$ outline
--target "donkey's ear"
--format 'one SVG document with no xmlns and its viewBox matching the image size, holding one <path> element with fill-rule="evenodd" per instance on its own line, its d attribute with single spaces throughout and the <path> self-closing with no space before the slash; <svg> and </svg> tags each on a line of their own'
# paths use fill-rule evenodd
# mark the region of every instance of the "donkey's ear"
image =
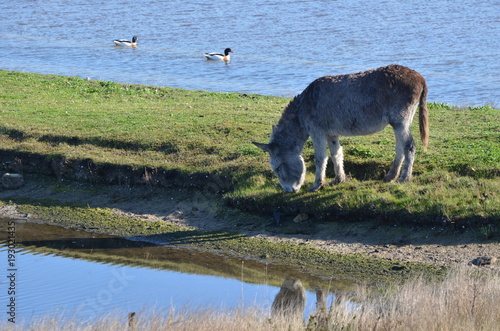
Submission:
<svg viewBox="0 0 500 331">
<path fill-rule="evenodd" d="M 269 144 L 258 143 L 256 142 L 252 142 L 255 146 L 264 151 L 269 153 L 271 152 L 271 148 Z"/>
</svg>

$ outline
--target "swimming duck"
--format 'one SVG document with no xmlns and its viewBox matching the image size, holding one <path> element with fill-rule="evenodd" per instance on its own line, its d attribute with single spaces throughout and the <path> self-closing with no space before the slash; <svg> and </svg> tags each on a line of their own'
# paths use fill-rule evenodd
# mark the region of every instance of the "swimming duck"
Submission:
<svg viewBox="0 0 500 331">
<path fill-rule="evenodd" d="M 112 42 L 114 42 L 116 46 L 124 46 L 135 47 L 137 44 L 138 38 L 137 36 L 133 36 L 132 41 L 131 41 L 124 39 L 117 39 Z"/>
<path fill-rule="evenodd" d="M 221 60 L 227 62 L 231 61 L 230 60 L 230 56 L 229 53 L 232 52 L 230 53 L 234 52 L 229 48 L 227 48 L 224 50 L 224 54 L 219 53 L 215 52 L 208 53 L 204 53 L 204 55 L 207 59 L 208 60 Z"/>
</svg>

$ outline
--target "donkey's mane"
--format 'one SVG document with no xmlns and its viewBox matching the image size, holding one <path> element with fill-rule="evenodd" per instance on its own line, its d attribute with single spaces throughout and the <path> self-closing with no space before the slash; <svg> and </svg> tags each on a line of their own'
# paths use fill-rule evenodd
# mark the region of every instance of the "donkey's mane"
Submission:
<svg viewBox="0 0 500 331">
<path fill-rule="evenodd" d="M 280 119 L 275 127 L 275 131 L 281 131 L 280 129 L 285 127 L 294 122 L 298 121 L 298 113 L 300 109 L 303 98 L 303 93 L 295 96 L 293 100 L 290 101 L 283 111 Z"/>
<path fill-rule="evenodd" d="M 295 150 L 300 153 L 301 153 L 303 146 L 309 135 L 308 134 L 301 125 L 300 117 L 299 113 L 302 107 L 303 96 L 304 92 L 295 97 L 285 108 L 282 113 L 282 115 L 277 125 L 273 127 L 271 138 L 271 144 L 283 146 L 285 148 L 290 151 Z"/>
</svg>

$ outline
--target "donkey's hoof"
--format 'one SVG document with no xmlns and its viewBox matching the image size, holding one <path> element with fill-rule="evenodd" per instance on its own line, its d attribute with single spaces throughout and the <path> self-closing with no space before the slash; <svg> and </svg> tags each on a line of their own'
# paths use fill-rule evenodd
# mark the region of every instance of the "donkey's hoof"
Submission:
<svg viewBox="0 0 500 331">
<path fill-rule="evenodd" d="M 384 176 L 383 181 L 386 182 L 392 182 L 395 178 L 395 176 L 391 176 L 388 175 Z"/>
<path fill-rule="evenodd" d="M 336 177 L 334 180 L 329 183 L 330 186 L 337 185 L 346 181 L 346 177 Z"/>
<path fill-rule="evenodd" d="M 409 182 L 410 178 L 411 177 L 407 177 L 403 178 L 401 177 L 396 181 L 399 183 L 405 183 Z"/>
<path fill-rule="evenodd" d="M 312 185 L 312 186 L 308 188 L 308 192 L 315 192 L 319 190 L 323 185 L 323 184 L 316 184 Z"/>
</svg>

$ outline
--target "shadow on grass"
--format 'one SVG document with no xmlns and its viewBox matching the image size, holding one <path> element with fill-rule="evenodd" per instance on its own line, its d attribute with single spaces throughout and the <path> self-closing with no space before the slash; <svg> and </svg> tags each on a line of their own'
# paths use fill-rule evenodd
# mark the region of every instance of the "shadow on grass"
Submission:
<svg viewBox="0 0 500 331">
<path fill-rule="evenodd" d="M 226 191 L 232 188 L 233 183 L 222 175 L 210 172 L 189 172 L 181 169 L 145 166 L 133 166 L 124 164 L 106 163 L 96 163 L 91 159 L 69 159 L 62 155 L 54 155 L 10 150 L 0 148 L 0 171 L 19 173 L 28 173 L 45 175 L 61 179 L 65 179 L 96 184 L 136 186 L 164 187 L 197 188 L 217 193 Z"/>
<path fill-rule="evenodd" d="M 112 139 L 104 139 L 95 137 L 85 138 L 73 136 L 55 135 L 47 134 L 40 136 L 31 135 L 23 131 L 16 129 L 4 127 L 0 127 L 0 132 L 12 139 L 21 142 L 30 139 L 35 139 L 40 142 L 50 143 L 55 145 L 64 143 L 73 146 L 83 145 L 85 144 L 103 148 L 119 149 L 137 151 L 159 151 L 165 154 L 172 154 L 179 151 L 175 145 L 168 142 L 164 142 L 158 145 Z"/>
<path fill-rule="evenodd" d="M 317 193 L 305 193 L 287 194 L 281 192 L 260 197 L 244 198 L 238 197 L 225 199 L 228 205 L 244 211 L 255 211 L 255 205 L 259 206 L 258 210 L 261 215 L 268 217 L 269 223 L 263 228 L 277 236 L 310 236 L 315 239 L 326 240 L 334 240 L 338 242 L 355 242 L 368 245 L 418 245 L 429 244 L 456 245 L 494 242 L 499 238 L 500 221 L 495 214 L 487 217 L 479 215 L 457 219 L 453 219 L 441 213 L 438 207 L 420 212 L 410 212 L 403 207 L 396 209 L 393 205 L 385 209 L 383 204 L 376 207 L 372 203 L 360 204 L 355 208 L 344 208 L 335 202 L 335 196 L 341 196 L 341 192 L 318 197 Z M 308 215 L 306 221 L 296 223 L 293 219 L 302 214 Z"/>
</svg>

